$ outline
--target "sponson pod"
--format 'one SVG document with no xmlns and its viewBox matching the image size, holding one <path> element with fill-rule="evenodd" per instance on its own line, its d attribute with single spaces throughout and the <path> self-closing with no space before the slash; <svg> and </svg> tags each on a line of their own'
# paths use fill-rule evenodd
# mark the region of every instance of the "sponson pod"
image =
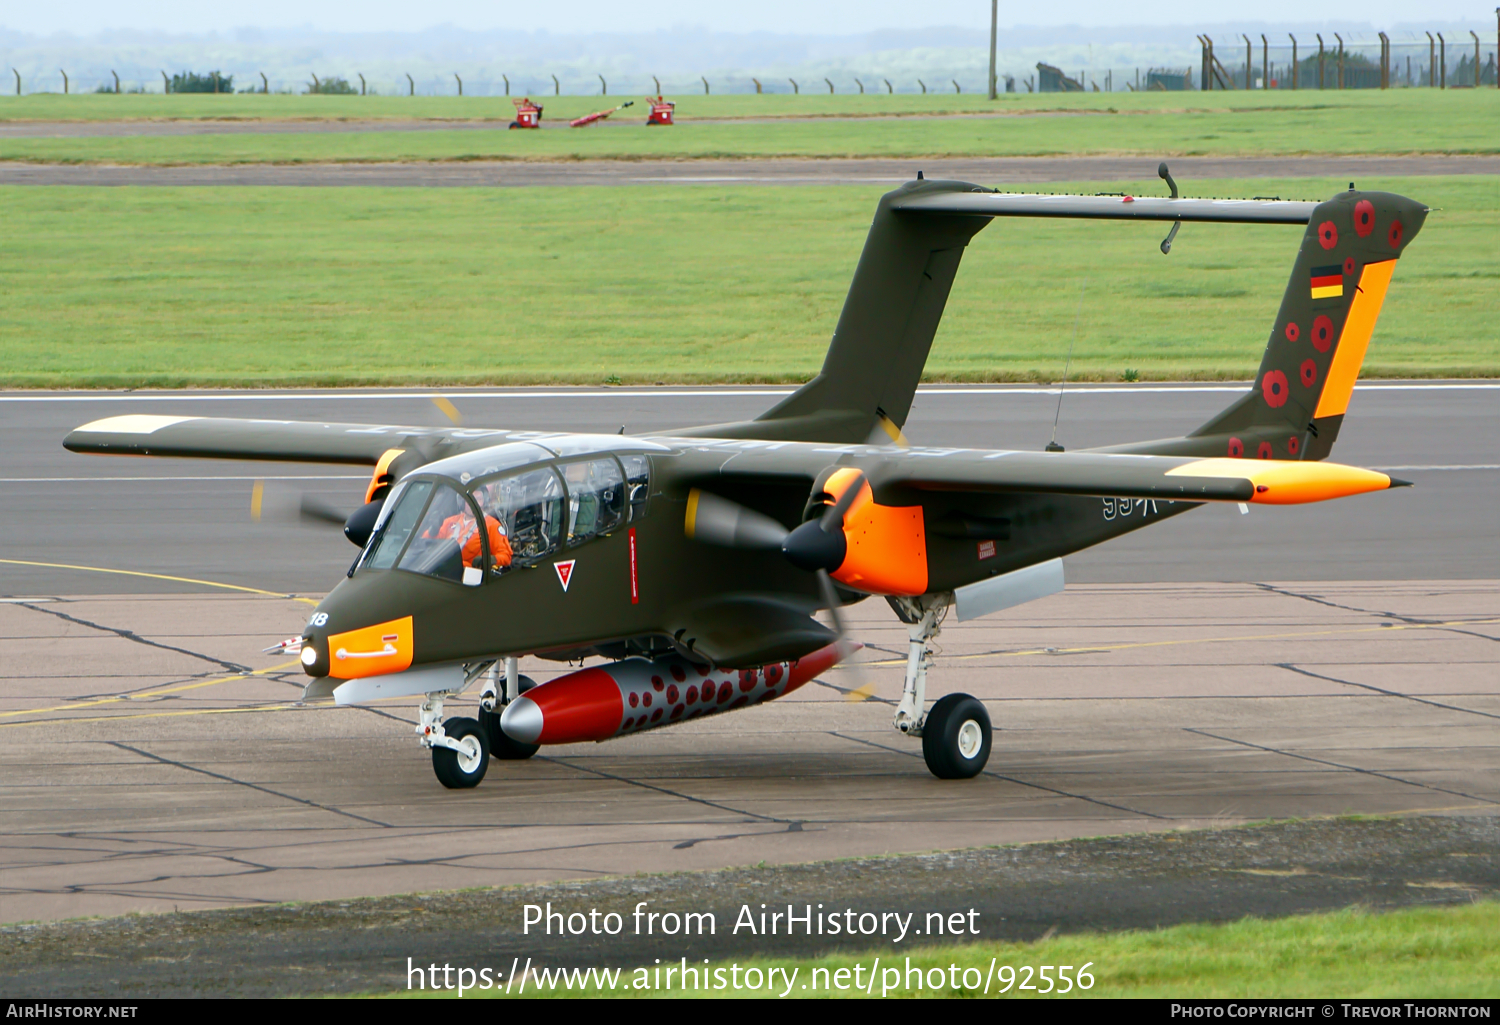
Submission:
<svg viewBox="0 0 1500 1025">
<path fill-rule="evenodd" d="M 501 729 L 519 743 L 560 744 L 603 740 L 772 700 L 798 688 L 837 663 L 850 646 L 831 644 L 798 660 L 745 670 L 709 669 L 676 656 L 657 660 L 633 658 L 575 672 L 536 687 L 509 703 L 502 716 Z"/>
</svg>

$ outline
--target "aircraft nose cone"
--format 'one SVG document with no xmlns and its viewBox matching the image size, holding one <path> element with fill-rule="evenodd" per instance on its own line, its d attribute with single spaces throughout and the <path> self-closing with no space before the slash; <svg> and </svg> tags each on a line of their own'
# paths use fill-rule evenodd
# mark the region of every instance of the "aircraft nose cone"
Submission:
<svg viewBox="0 0 1500 1025">
<path fill-rule="evenodd" d="M 536 744 L 543 731 L 543 713 L 539 705 L 526 696 L 521 696 L 509 703 L 502 714 L 500 725 L 505 734 L 516 741 L 525 744 Z"/>
</svg>

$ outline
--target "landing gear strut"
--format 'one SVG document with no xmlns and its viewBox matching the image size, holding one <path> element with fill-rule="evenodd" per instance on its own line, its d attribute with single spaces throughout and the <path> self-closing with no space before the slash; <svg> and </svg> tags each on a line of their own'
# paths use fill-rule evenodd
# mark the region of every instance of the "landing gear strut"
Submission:
<svg viewBox="0 0 1500 1025">
<path fill-rule="evenodd" d="M 509 657 L 505 661 L 503 677 L 498 666 L 492 666 L 485 675 L 480 702 L 479 723 L 488 737 L 490 754 L 498 760 L 522 760 L 532 757 L 539 749 L 539 745 L 521 743 L 505 734 L 500 725 L 501 713 L 509 701 L 535 687 L 536 683 L 529 677 L 518 674 L 516 657 Z"/>
<path fill-rule="evenodd" d="M 934 660 L 930 641 L 941 632 L 941 625 L 950 607 L 946 601 L 926 605 L 922 599 L 892 599 L 891 604 L 909 628 L 909 650 L 902 697 L 894 717 L 893 726 L 905 735 L 922 739 L 924 760 L 932 773 L 940 779 L 971 778 L 983 770 L 989 757 L 992 741 L 992 726 L 986 709 L 978 699 L 966 694 L 950 694 L 939 700 L 928 713 L 925 709 L 925 688 L 927 672 Z"/>
</svg>

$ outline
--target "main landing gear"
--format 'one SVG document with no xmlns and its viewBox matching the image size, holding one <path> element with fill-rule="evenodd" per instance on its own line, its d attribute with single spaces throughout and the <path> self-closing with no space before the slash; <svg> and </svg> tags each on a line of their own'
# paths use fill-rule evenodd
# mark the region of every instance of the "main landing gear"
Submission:
<svg viewBox="0 0 1500 1025">
<path fill-rule="evenodd" d="M 891 605 L 909 628 L 909 651 L 902 697 L 894 717 L 893 727 L 907 736 L 921 738 L 925 762 L 932 773 L 940 779 L 970 779 L 983 770 L 989 758 L 992 742 L 992 726 L 987 710 L 979 700 L 967 694 L 948 694 L 924 714 L 926 674 L 933 660 L 930 641 L 941 632 L 941 626 L 950 606 L 946 603 L 924 604 L 921 599 L 891 599 Z"/>
<path fill-rule="evenodd" d="M 444 787 L 451 789 L 474 788 L 484 779 L 491 756 L 504 760 L 526 759 L 536 753 L 538 745 L 520 743 L 507 736 L 500 728 L 500 712 L 509 700 L 535 686 L 534 681 L 517 673 L 517 659 L 506 658 L 502 676 L 499 662 L 492 662 L 466 679 L 465 686 L 477 679 L 483 680 L 478 721 L 464 716 L 443 721 L 444 701 L 463 689 L 428 693 L 419 711 L 419 723 L 416 729 L 422 744 L 431 749 L 434 772 Z"/>
</svg>

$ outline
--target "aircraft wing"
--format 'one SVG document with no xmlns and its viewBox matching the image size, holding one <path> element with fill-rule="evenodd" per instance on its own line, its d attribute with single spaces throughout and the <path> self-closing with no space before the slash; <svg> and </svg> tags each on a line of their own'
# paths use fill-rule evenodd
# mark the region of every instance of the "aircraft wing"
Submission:
<svg viewBox="0 0 1500 1025">
<path fill-rule="evenodd" d="M 1003 193 L 977 189 L 972 192 L 919 192 L 893 200 L 891 210 L 983 216 L 1012 216 L 1198 222 L 1290 224 L 1307 224 L 1317 203 L 1304 201 L 1060 195 Z"/>
<path fill-rule="evenodd" d="M 376 465 L 383 453 L 394 448 L 417 448 L 431 456 L 461 449 L 464 442 L 501 443 L 508 432 L 452 428 L 431 428 L 354 424 L 131 414 L 97 420 L 71 431 L 63 445 L 73 452 L 117 455 L 175 456 L 368 465 Z"/>
<path fill-rule="evenodd" d="M 1192 458 L 1091 453 L 996 453 L 954 453 L 957 458 L 898 457 L 870 473 L 878 488 L 898 484 L 922 490 L 1045 493 L 1197 502 L 1210 501 L 1252 502 L 1266 504 L 1300 504 L 1408 485 L 1383 473 L 1336 463 L 1219 458 Z"/>
</svg>

